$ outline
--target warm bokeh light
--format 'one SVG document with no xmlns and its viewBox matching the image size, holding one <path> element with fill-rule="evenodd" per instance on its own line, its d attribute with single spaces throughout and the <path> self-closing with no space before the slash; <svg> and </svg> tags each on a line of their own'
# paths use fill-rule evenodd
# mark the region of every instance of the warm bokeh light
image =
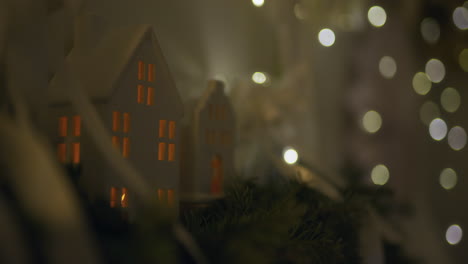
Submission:
<svg viewBox="0 0 468 264">
<path fill-rule="evenodd" d="M 387 17 L 385 10 L 381 7 L 379 6 L 374 6 L 370 8 L 368 12 L 368 19 L 371 25 L 375 27 L 381 27 L 386 23 Z"/>
<path fill-rule="evenodd" d="M 445 75 L 445 67 L 443 63 L 440 60 L 436 59 L 431 59 L 426 63 L 425 70 L 425 71 L 429 78 L 433 83 L 438 83 L 442 81 L 444 79 Z"/>
<path fill-rule="evenodd" d="M 366 112 L 362 119 L 362 123 L 364 130 L 370 133 L 375 133 L 381 128 L 382 124 L 382 119 L 379 113 L 373 110 Z"/>
<path fill-rule="evenodd" d="M 320 31 L 318 35 L 318 39 L 321 44 L 326 47 L 328 47 L 332 46 L 335 42 L 335 35 L 333 31 L 331 29 L 325 28 Z"/>
<path fill-rule="evenodd" d="M 457 173 L 451 168 L 445 168 L 440 174 L 439 180 L 440 184 L 444 189 L 448 190 L 452 189 L 456 186 L 457 182 Z"/>
<path fill-rule="evenodd" d="M 288 147 L 283 152 L 283 157 L 284 161 L 288 164 L 294 164 L 297 162 L 298 158 L 298 154 L 296 150 L 292 148 Z"/>
<path fill-rule="evenodd" d="M 457 7 L 454 11 L 452 15 L 453 21 L 456 27 L 462 30 L 464 30 L 468 29 L 468 9 L 464 7 Z"/>
<path fill-rule="evenodd" d="M 264 84 L 267 80 L 267 75 L 266 77 L 265 73 L 261 72 L 255 72 L 252 76 L 252 81 L 258 84 Z"/>
<path fill-rule="evenodd" d="M 379 62 L 379 70 L 381 74 L 384 78 L 390 79 L 394 77 L 397 71 L 397 65 L 395 61 L 392 57 L 388 56 L 385 56 L 381 58 Z"/>
<path fill-rule="evenodd" d="M 451 87 L 447 87 L 449 88 L 444 89 L 441 95 L 441 104 L 444 110 L 451 113 L 455 112 L 459 107 L 461 103 L 461 98 L 457 90 Z"/>
<path fill-rule="evenodd" d="M 389 172 L 388 168 L 384 165 L 383 164 L 379 164 L 372 169 L 371 176 L 372 182 L 377 185 L 382 185 L 386 184 L 389 179 Z"/>
<path fill-rule="evenodd" d="M 440 110 L 437 104 L 431 101 L 427 101 L 421 106 L 420 111 L 420 116 L 421 120 L 425 125 L 429 125 L 432 121 L 433 120 L 439 117 L 440 117 Z"/>
<path fill-rule="evenodd" d="M 417 94 L 424 95 L 425 95 L 430 91 L 432 86 L 432 82 L 431 82 L 426 74 L 422 72 L 419 72 L 415 74 L 412 81 L 413 88 Z"/>
<path fill-rule="evenodd" d="M 448 134 L 448 143 L 451 148 L 456 151 L 460 150 L 464 148 L 467 142 L 467 136 L 466 132 L 463 128 L 459 126 L 456 126 L 451 129 L 450 130 Z"/>
<path fill-rule="evenodd" d="M 468 72 L 468 49 L 464 49 L 460 52 L 459 57 L 459 63 L 461 68 L 466 72 Z"/>
<path fill-rule="evenodd" d="M 432 138 L 437 141 L 444 139 L 447 134 L 447 126 L 444 120 L 440 119 L 441 118 L 436 118 L 430 123 L 429 128 L 429 132 Z"/>
<path fill-rule="evenodd" d="M 432 44 L 436 44 L 440 37 L 440 26 L 436 19 L 430 18 L 425 18 L 421 23 L 421 33 L 423 38 L 427 43 Z"/>
<path fill-rule="evenodd" d="M 260 7 L 264 5 L 264 0 L 252 0 L 253 5 L 257 7 Z"/>
<path fill-rule="evenodd" d="M 294 6 L 294 13 L 297 19 L 302 20 L 306 19 L 307 17 L 306 12 L 302 4 L 298 3 L 297 2 Z"/>
<path fill-rule="evenodd" d="M 446 234 L 446 238 L 447 242 L 451 245 L 455 245 L 459 243 L 461 241 L 463 234 L 462 228 L 458 225 L 452 225 L 447 229 Z"/>
</svg>

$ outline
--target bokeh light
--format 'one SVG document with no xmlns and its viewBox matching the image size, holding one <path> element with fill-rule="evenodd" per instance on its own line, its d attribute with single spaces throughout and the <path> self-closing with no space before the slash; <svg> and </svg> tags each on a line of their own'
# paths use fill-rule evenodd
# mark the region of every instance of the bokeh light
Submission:
<svg viewBox="0 0 468 264">
<path fill-rule="evenodd" d="M 294 6 L 294 13 L 297 19 L 302 20 L 306 19 L 307 17 L 306 11 L 302 4 L 298 3 L 297 2 Z"/>
<path fill-rule="evenodd" d="M 420 111 L 420 116 L 421 120 L 425 125 L 429 125 L 432 121 L 433 120 L 439 117 L 440 117 L 440 110 L 437 104 L 431 101 L 427 101 L 421 106 Z"/>
<path fill-rule="evenodd" d="M 261 72 L 255 72 L 252 76 L 252 81 L 258 84 L 264 84 L 267 80 L 267 75 L 266 77 L 265 73 Z"/>
<path fill-rule="evenodd" d="M 368 19 L 371 25 L 375 27 L 381 27 L 386 23 L 387 17 L 385 10 L 382 7 L 378 6 L 372 6 L 368 11 Z"/>
<path fill-rule="evenodd" d="M 451 148 L 456 151 L 460 150 L 464 148 L 467 142 L 467 136 L 466 132 L 463 128 L 459 126 L 456 126 L 451 129 L 450 130 L 448 134 L 448 143 Z"/>
<path fill-rule="evenodd" d="M 441 82 L 444 79 L 445 75 L 445 67 L 443 63 L 440 60 L 436 59 L 431 59 L 426 63 L 425 67 L 425 71 L 429 78 L 432 82 L 437 83 Z"/>
<path fill-rule="evenodd" d="M 426 74 L 422 72 L 419 72 L 415 74 L 412 81 L 413 88 L 417 94 L 424 95 L 425 95 L 430 91 L 432 86 L 432 82 L 431 82 Z"/>
<path fill-rule="evenodd" d="M 464 7 L 456 7 L 452 15 L 453 21 L 456 27 L 462 30 L 464 30 L 468 29 L 468 9 Z"/>
<path fill-rule="evenodd" d="M 379 62 L 379 70 L 381 74 L 384 78 L 390 79 L 394 77 L 397 71 L 397 65 L 395 61 L 392 57 L 388 56 L 385 56 L 381 58 Z"/>
<path fill-rule="evenodd" d="M 423 38 L 427 43 L 432 44 L 436 44 L 440 37 L 440 26 L 436 19 L 430 18 L 425 18 L 421 23 L 421 33 Z"/>
<path fill-rule="evenodd" d="M 288 164 L 294 164 L 297 162 L 298 158 L 299 157 L 297 152 L 295 149 L 288 147 L 283 151 L 283 157 L 284 161 Z"/>
<path fill-rule="evenodd" d="M 457 182 L 457 173 L 451 168 L 444 168 L 440 174 L 439 180 L 440 184 L 444 189 L 448 190 L 452 189 L 456 186 Z"/>
<path fill-rule="evenodd" d="M 333 31 L 331 29 L 325 28 L 320 31 L 318 35 L 318 39 L 321 44 L 326 47 L 328 47 L 332 46 L 335 42 L 335 35 Z"/>
<path fill-rule="evenodd" d="M 444 89 L 441 95 L 441 104 L 444 110 L 451 113 L 455 112 L 460 106 L 461 102 L 461 98 L 457 90 L 451 87 L 447 87 L 449 88 Z"/>
<path fill-rule="evenodd" d="M 264 5 L 264 0 L 252 0 L 253 5 L 257 7 L 260 7 Z"/>
<path fill-rule="evenodd" d="M 460 52 L 459 57 L 459 63 L 461 68 L 466 72 L 468 72 L 468 49 L 464 49 Z"/>
<path fill-rule="evenodd" d="M 429 128 L 429 132 L 432 138 L 437 141 L 444 139 L 447 134 L 447 126 L 444 120 L 440 119 L 441 118 L 436 118 L 430 123 Z"/>
<path fill-rule="evenodd" d="M 373 110 L 366 112 L 362 119 L 362 123 L 364 130 L 370 133 L 375 133 L 381 128 L 382 124 L 382 119 L 379 113 Z"/>
<path fill-rule="evenodd" d="M 371 175 L 371 179 L 374 184 L 379 185 L 383 185 L 387 183 L 389 179 L 390 176 L 388 168 L 384 165 L 383 164 L 379 164 L 372 169 Z"/>
<path fill-rule="evenodd" d="M 459 243 L 461 241 L 463 234 L 462 228 L 458 225 L 452 225 L 447 229 L 446 234 L 446 238 L 447 242 L 451 245 L 455 245 Z"/>
</svg>

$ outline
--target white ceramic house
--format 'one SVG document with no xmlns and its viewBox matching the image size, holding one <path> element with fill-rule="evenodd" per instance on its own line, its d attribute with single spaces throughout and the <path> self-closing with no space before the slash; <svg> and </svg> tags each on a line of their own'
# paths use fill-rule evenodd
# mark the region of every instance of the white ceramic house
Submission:
<svg viewBox="0 0 468 264">
<path fill-rule="evenodd" d="M 199 100 L 193 103 L 189 111 L 192 111 L 186 126 L 184 127 L 183 148 L 183 153 L 181 163 L 181 196 L 183 201 L 199 201 L 219 197 L 223 195 L 224 183 L 233 174 L 234 168 L 233 162 L 234 154 L 235 124 L 234 112 L 229 99 L 224 92 L 224 84 L 220 81 L 213 80 L 208 82 L 208 87 Z"/>
<path fill-rule="evenodd" d="M 178 207 L 179 165 L 179 122 L 183 115 L 183 106 L 151 25 L 139 25 L 111 30 L 102 36 L 94 48 L 78 52 L 73 51 L 67 58 L 76 76 L 80 79 L 83 86 L 97 110 L 110 135 L 109 140 L 118 150 L 152 186 L 155 196 L 174 208 Z M 132 207 L 132 195 L 122 183 L 118 181 L 114 171 L 107 164 L 96 149 L 81 122 L 81 117 L 75 113 L 65 95 L 63 86 L 67 84 L 64 74 L 58 72 L 51 81 L 49 89 L 50 109 L 50 134 L 61 163 L 81 166 L 81 183 L 88 192 L 91 198 L 109 199 L 109 207 Z"/>
</svg>

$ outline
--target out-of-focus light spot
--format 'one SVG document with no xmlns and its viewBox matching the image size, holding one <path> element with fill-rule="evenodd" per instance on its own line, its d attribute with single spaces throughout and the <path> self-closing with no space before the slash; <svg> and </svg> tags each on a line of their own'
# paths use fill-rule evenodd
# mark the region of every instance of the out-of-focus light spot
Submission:
<svg viewBox="0 0 468 264">
<path fill-rule="evenodd" d="M 467 136 L 466 132 L 463 128 L 459 126 L 456 126 L 451 129 L 450 130 L 448 134 L 448 143 L 451 148 L 456 151 L 460 150 L 464 148 L 467 142 Z"/>
<path fill-rule="evenodd" d="M 330 29 L 327 28 L 323 29 L 319 32 L 318 37 L 319 41 L 323 46 L 328 47 L 332 46 L 335 42 L 335 36 L 334 32 Z"/>
<path fill-rule="evenodd" d="M 429 125 L 431 122 L 433 120 L 439 117 L 440 117 L 440 112 L 439 108 L 437 104 L 431 101 L 427 101 L 421 106 L 420 111 L 420 116 L 421 120 L 425 125 Z"/>
<path fill-rule="evenodd" d="M 393 78 L 395 75 L 397 71 L 397 65 L 395 61 L 392 57 L 389 56 L 385 56 L 381 58 L 379 62 L 379 70 L 383 77 L 389 79 Z"/>
<path fill-rule="evenodd" d="M 456 89 L 449 87 L 445 89 L 444 89 L 441 95 L 441 104 L 444 109 L 448 112 L 452 113 L 456 111 L 459 108 L 461 101 L 460 95 Z"/>
<path fill-rule="evenodd" d="M 379 113 L 373 110 L 366 112 L 362 119 L 362 123 L 364 130 L 370 133 L 375 133 L 381 128 L 382 124 L 382 119 Z"/>
<path fill-rule="evenodd" d="M 283 157 L 284 161 L 288 164 L 294 164 L 297 162 L 298 158 L 298 154 L 296 150 L 292 148 L 288 147 L 283 152 Z"/>
<path fill-rule="evenodd" d="M 447 134 L 447 126 L 444 120 L 440 119 L 441 118 L 436 118 L 430 123 L 429 127 L 429 131 L 432 138 L 437 141 L 444 139 Z"/>
<path fill-rule="evenodd" d="M 468 49 L 463 49 L 459 55 L 459 63 L 462 69 L 466 72 L 468 72 Z"/>
<path fill-rule="evenodd" d="M 455 171 L 453 169 L 449 168 L 445 168 L 441 173 L 439 179 L 440 184 L 444 189 L 449 190 L 455 187 L 457 183 L 457 175 Z"/>
<path fill-rule="evenodd" d="M 258 84 L 264 84 L 267 80 L 267 75 L 266 77 L 265 73 L 261 72 L 255 72 L 252 76 L 252 81 Z"/>
<path fill-rule="evenodd" d="M 435 19 L 431 18 L 425 18 L 421 23 L 421 33 L 425 41 L 430 44 L 436 44 L 440 37 L 440 26 L 438 22 Z"/>
<path fill-rule="evenodd" d="M 307 17 L 306 11 L 305 10 L 302 4 L 298 3 L 296 3 L 294 7 L 294 13 L 297 19 L 301 20 L 305 20 Z"/>
<path fill-rule="evenodd" d="M 371 178 L 374 184 L 378 185 L 382 185 L 386 184 L 390 177 L 388 168 L 384 165 L 383 164 L 379 164 L 373 168 L 371 174 Z"/>
<path fill-rule="evenodd" d="M 446 234 L 446 238 L 447 242 L 451 245 L 455 245 L 459 243 L 461 241 L 463 234 L 463 232 L 460 226 L 458 225 L 452 225 L 447 229 Z"/>
<path fill-rule="evenodd" d="M 425 71 L 429 78 L 433 83 L 438 83 L 442 81 L 444 79 L 445 75 L 445 67 L 443 63 L 440 60 L 436 59 L 431 59 L 426 63 L 425 67 Z"/>
<path fill-rule="evenodd" d="M 415 74 L 412 81 L 413 88 L 415 91 L 417 93 L 421 95 L 425 95 L 430 91 L 432 84 L 432 82 L 431 82 L 426 74 L 422 72 L 419 72 Z"/>
<path fill-rule="evenodd" d="M 464 7 L 456 7 L 452 15 L 453 21 L 456 27 L 462 30 L 464 30 L 468 29 L 468 9 Z"/>
<path fill-rule="evenodd" d="M 253 5 L 257 7 L 260 7 L 264 5 L 264 0 L 252 0 Z"/>
<path fill-rule="evenodd" d="M 382 7 L 378 6 L 372 6 L 368 11 L 368 19 L 371 25 L 375 27 L 381 27 L 386 23 L 387 17 L 385 10 Z"/>
</svg>

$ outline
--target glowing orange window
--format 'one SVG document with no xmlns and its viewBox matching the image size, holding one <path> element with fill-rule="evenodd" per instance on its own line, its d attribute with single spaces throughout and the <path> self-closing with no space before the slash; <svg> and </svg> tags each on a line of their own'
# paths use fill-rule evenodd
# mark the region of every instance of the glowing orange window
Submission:
<svg viewBox="0 0 468 264">
<path fill-rule="evenodd" d="M 161 142 L 160 144 L 159 142 L 158 149 L 158 160 L 160 160 L 160 161 L 165 159 L 166 153 L 165 154 L 166 150 L 166 143 Z"/>
<path fill-rule="evenodd" d="M 110 192 L 110 206 L 111 208 L 115 208 L 119 205 L 118 200 L 118 192 L 116 187 L 111 187 Z"/>
<path fill-rule="evenodd" d="M 176 124 L 175 121 L 170 121 L 169 124 L 169 139 L 174 139 L 175 137 Z"/>
<path fill-rule="evenodd" d="M 129 150 L 130 146 L 129 138 L 128 137 L 124 137 L 123 139 L 122 146 L 122 153 L 123 157 L 128 158 L 129 154 Z"/>
<path fill-rule="evenodd" d="M 129 133 L 130 125 L 130 114 L 128 113 L 124 113 L 123 116 L 123 132 L 125 133 Z"/>
<path fill-rule="evenodd" d="M 112 129 L 114 132 L 118 132 L 120 129 L 120 112 L 116 111 L 113 111 L 113 116 Z"/>
<path fill-rule="evenodd" d="M 58 158 L 60 162 L 65 163 L 67 158 L 66 145 L 65 143 L 59 143 L 58 146 L 57 150 Z"/>
<path fill-rule="evenodd" d="M 157 190 L 158 194 L 158 200 L 161 202 L 165 202 L 166 200 L 166 193 L 164 189 L 159 189 Z"/>
<path fill-rule="evenodd" d="M 172 189 L 168 189 L 167 192 L 167 203 L 170 207 L 174 207 L 174 190 Z"/>
<path fill-rule="evenodd" d="M 160 138 L 164 138 L 165 137 L 165 133 L 167 124 L 167 121 L 165 120 L 159 120 L 159 136 Z"/>
<path fill-rule="evenodd" d="M 118 147 L 116 148 L 120 149 L 120 138 L 117 136 L 112 136 L 112 142 L 113 146 Z"/>
<path fill-rule="evenodd" d="M 72 143 L 72 163 L 75 164 L 79 164 L 80 162 L 80 143 L 78 142 L 74 142 L 76 143 Z"/>
<path fill-rule="evenodd" d="M 148 87 L 147 92 L 147 105 L 153 105 L 154 103 L 154 88 L 150 87 Z"/>
<path fill-rule="evenodd" d="M 139 61 L 138 64 L 138 80 L 144 80 L 145 78 L 145 63 L 143 61 Z"/>
<path fill-rule="evenodd" d="M 122 188 L 121 201 L 120 200 L 121 204 L 122 209 L 123 208 L 127 208 L 128 206 L 128 189 L 126 188 Z"/>
<path fill-rule="evenodd" d="M 148 64 L 148 81 L 149 81 L 153 82 L 155 78 L 154 77 L 154 64 Z"/>
<path fill-rule="evenodd" d="M 139 104 L 143 104 L 145 100 L 144 99 L 144 86 L 142 85 L 137 85 L 137 101 Z"/>
<path fill-rule="evenodd" d="M 168 144 L 168 160 L 170 161 L 174 161 L 175 159 L 175 144 Z"/>
<path fill-rule="evenodd" d="M 73 118 L 73 135 L 77 137 L 79 137 L 81 134 L 81 117 L 77 115 L 76 114 Z"/>
<path fill-rule="evenodd" d="M 61 137 L 66 137 L 67 135 L 67 128 L 68 118 L 66 117 L 60 117 L 59 120 L 58 135 Z"/>
</svg>

